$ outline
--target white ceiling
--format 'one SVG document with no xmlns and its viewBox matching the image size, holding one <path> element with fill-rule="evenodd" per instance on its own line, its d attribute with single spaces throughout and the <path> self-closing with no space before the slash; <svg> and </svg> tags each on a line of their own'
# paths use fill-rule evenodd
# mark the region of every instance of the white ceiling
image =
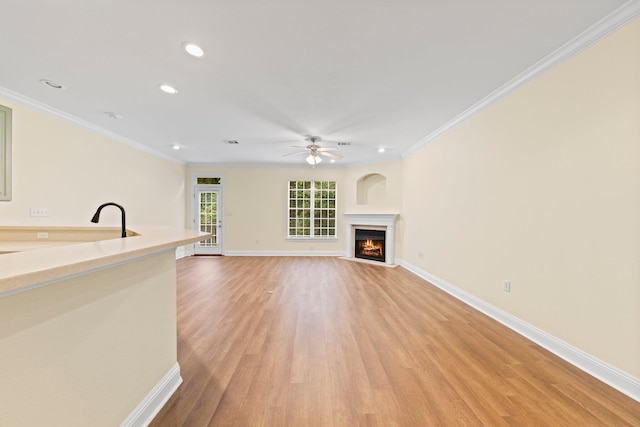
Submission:
<svg viewBox="0 0 640 427">
<path fill-rule="evenodd" d="M 304 155 L 282 156 L 296 151 L 291 145 L 304 145 L 304 134 L 315 134 L 327 140 L 353 143 L 337 152 L 345 157 L 335 165 L 366 163 L 397 158 L 439 128 L 624 4 L 622 0 L 191 0 L 0 0 L 0 90 L 1 95 L 13 92 L 185 163 L 277 164 L 304 165 Z M 197 43 L 207 51 L 203 58 L 190 57 L 181 49 L 185 40 Z M 180 93 L 170 96 L 158 90 L 159 83 L 171 83 Z M 39 83 L 40 79 L 51 79 L 66 87 L 58 91 Z M 111 120 L 103 112 L 116 112 L 124 118 Z M 223 139 L 239 140 L 239 145 L 224 145 Z M 175 142 L 184 148 L 178 152 L 170 148 Z M 377 153 L 380 146 L 387 149 L 384 154 Z"/>
</svg>

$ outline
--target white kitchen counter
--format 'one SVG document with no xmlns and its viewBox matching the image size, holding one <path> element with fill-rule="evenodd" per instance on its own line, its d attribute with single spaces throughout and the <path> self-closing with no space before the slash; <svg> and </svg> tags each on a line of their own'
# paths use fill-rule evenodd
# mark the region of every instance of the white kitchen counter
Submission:
<svg viewBox="0 0 640 427">
<path fill-rule="evenodd" d="M 25 290 L 34 286 L 108 266 L 125 262 L 136 258 L 196 242 L 204 239 L 209 235 L 195 231 L 156 226 L 135 226 L 128 228 L 133 237 L 119 238 L 119 229 L 109 228 L 37 227 L 0 227 L 0 236 L 7 235 L 8 231 L 33 230 L 49 234 L 49 239 L 22 241 L 14 237 L 7 237 L 0 241 L 0 252 L 14 252 L 0 255 L 0 296 Z M 90 238 L 107 238 L 107 240 L 89 241 L 76 241 Z M 89 230 L 94 230 L 93 234 L 83 236 Z"/>
</svg>

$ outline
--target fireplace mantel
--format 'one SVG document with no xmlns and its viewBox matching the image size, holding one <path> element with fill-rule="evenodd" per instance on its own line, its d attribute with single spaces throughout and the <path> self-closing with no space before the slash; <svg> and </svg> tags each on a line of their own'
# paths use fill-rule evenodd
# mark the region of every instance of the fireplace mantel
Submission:
<svg viewBox="0 0 640 427">
<path fill-rule="evenodd" d="M 392 265 L 395 263 L 394 257 L 395 249 L 395 221 L 399 214 L 343 214 L 346 221 L 346 229 L 345 238 L 347 243 L 347 247 L 345 257 L 350 258 L 354 258 L 354 226 L 367 226 L 386 227 L 386 246 L 385 263 Z"/>
</svg>

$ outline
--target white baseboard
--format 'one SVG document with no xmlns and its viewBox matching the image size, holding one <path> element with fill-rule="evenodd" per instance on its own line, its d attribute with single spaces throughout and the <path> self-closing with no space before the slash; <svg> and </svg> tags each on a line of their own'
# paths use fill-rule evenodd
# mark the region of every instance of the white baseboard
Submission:
<svg viewBox="0 0 640 427">
<path fill-rule="evenodd" d="M 122 422 L 121 427 L 144 427 L 148 426 L 160 410 L 174 393 L 182 382 L 180 374 L 180 367 L 177 362 L 162 379 L 158 383 L 128 417 Z"/>
<path fill-rule="evenodd" d="M 224 255 L 229 256 L 320 256 L 339 257 L 344 256 L 344 251 L 237 251 L 231 250 L 229 251 L 224 251 Z"/>
<path fill-rule="evenodd" d="M 513 330 L 587 373 L 621 392 L 635 400 L 640 402 L 640 380 L 632 375 L 614 367 L 559 339 L 486 302 L 479 298 L 439 278 L 404 261 L 399 261 L 400 265 L 413 273 L 429 282 L 458 299 Z"/>
</svg>

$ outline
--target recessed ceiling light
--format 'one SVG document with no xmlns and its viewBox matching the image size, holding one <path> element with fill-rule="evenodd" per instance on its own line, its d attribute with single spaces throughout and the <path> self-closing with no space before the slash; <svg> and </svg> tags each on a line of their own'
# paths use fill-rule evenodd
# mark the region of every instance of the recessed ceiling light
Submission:
<svg viewBox="0 0 640 427">
<path fill-rule="evenodd" d="M 159 85 L 160 90 L 161 90 L 166 93 L 171 94 L 175 94 L 179 91 L 172 86 L 167 84 L 163 84 Z"/>
<path fill-rule="evenodd" d="M 177 151 L 181 149 L 180 145 L 176 144 L 173 144 L 172 147 L 173 150 Z"/>
<path fill-rule="evenodd" d="M 64 89 L 64 86 L 54 81 L 46 79 L 41 79 L 40 82 L 41 83 L 55 89 Z"/>
<path fill-rule="evenodd" d="M 186 52 L 195 57 L 200 57 L 204 56 L 204 50 L 199 46 L 195 44 L 188 42 L 186 42 L 182 45 Z"/>
<path fill-rule="evenodd" d="M 113 119 L 122 119 L 123 117 L 122 115 L 114 112 L 106 112 L 104 113 L 108 118 Z"/>
<path fill-rule="evenodd" d="M 330 162 L 330 163 L 334 163 L 337 161 L 335 159 L 331 159 Z"/>
<path fill-rule="evenodd" d="M 385 148 L 382 147 L 378 149 L 379 154 L 380 153 L 384 153 L 385 152 Z"/>
</svg>

